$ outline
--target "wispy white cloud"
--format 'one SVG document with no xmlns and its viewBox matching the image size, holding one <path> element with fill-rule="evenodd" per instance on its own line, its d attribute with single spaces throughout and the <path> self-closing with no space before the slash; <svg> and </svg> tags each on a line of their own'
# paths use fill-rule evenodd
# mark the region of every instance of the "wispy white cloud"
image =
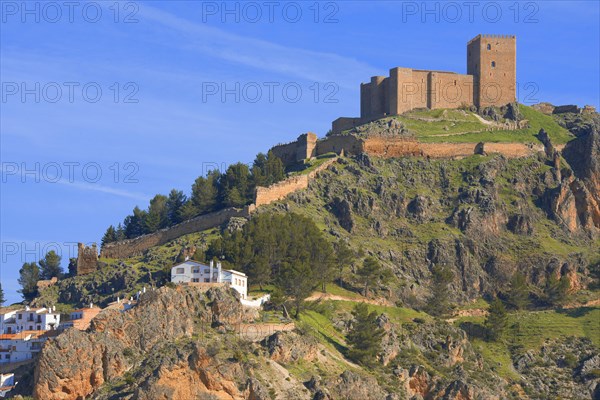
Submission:
<svg viewBox="0 0 600 400">
<path fill-rule="evenodd" d="M 321 52 L 286 46 L 264 40 L 233 34 L 220 29 L 203 24 L 195 23 L 154 7 L 143 5 L 140 9 L 140 16 L 143 20 L 157 23 L 173 31 L 181 36 L 180 46 L 208 54 L 221 59 L 255 68 L 279 73 L 283 75 L 311 81 L 328 82 L 336 82 L 340 87 L 356 89 L 358 83 L 377 72 L 376 68 L 352 58 L 343 56 L 333 53 Z"/>
<path fill-rule="evenodd" d="M 103 193 L 123 197 L 130 198 L 138 200 L 147 201 L 152 197 L 141 193 L 123 190 L 103 185 L 92 183 L 75 181 L 71 182 L 67 180 L 60 180 L 56 182 L 56 183 L 70 187 L 79 190 L 100 192 Z"/>
</svg>

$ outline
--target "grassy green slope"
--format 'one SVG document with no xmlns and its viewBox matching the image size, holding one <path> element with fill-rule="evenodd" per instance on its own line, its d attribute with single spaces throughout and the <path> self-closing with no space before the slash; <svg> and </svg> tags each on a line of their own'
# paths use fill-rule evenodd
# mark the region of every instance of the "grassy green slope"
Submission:
<svg viewBox="0 0 600 400">
<path fill-rule="evenodd" d="M 518 105 L 524 119 L 529 120 L 529 128 L 517 130 L 499 130 L 487 131 L 490 127 L 477 118 L 472 112 L 460 110 L 414 110 L 397 117 L 410 131 L 414 132 L 419 140 L 425 142 L 446 142 L 450 143 L 495 142 L 535 143 L 539 140 L 535 137 L 541 128 L 544 128 L 555 145 L 564 144 L 574 138 L 570 132 L 558 124 L 552 116 L 546 115 L 530 107 L 523 105 Z"/>
</svg>

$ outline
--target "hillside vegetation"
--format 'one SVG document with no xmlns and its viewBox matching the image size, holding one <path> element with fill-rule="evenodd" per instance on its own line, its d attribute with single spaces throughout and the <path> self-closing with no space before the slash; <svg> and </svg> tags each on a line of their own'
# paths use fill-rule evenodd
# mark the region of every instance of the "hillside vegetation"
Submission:
<svg viewBox="0 0 600 400">
<path fill-rule="evenodd" d="M 521 107 L 531 126 L 520 133 L 532 140 L 542 126 L 551 139 L 544 152 L 525 158 L 509 159 L 499 155 L 476 155 L 456 160 L 416 158 L 381 159 L 364 155 L 343 157 L 309 184 L 309 188 L 257 210 L 250 220 L 236 217 L 223 226 L 181 237 L 164 245 L 149 249 L 142 256 L 119 260 L 102 259 L 99 270 L 89 275 L 68 278 L 43 291 L 33 304 L 56 304 L 66 310 L 92 302 L 105 305 L 119 297 L 131 297 L 144 287 L 161 287 L 133 313 L 117 317 L 116 333 L 124 326 L 141 326 L 155 311 L 174 310 L 194 327 L 178 330 L 173 338 L 135 328 L 113 344 L 106 341 L 102 329 L 110 325 L 107 313 L 89 333 L 69 333 L 78 352 L 93 338 L 103 344 L 90 350 L 95 360 L 119 360 L 117 367 L 99 361 L 102 380 L 83 379 L 89 398 L 152 398 L 193 393 L 243 399 L 494 399 L 596 399 L 600 393 L 600 239 L 593 200 L 598 198 L 600 135 L 594 122 L 571 116 L 562 120 Z M 238 307 L 233 292 L 201 294 L 168 285 L 170 267 L 188 257 L 205 262 L 217 256 L 226 266 L 244 270 L 251 278 L 251 296 L 270 292 L 273 302 L 263 311 L 240 319 L 228 311 Z M 434 111 L 402 116 L 432 129 L 426 133 L 433 137 L 449 132 L 438 123 L 421 119 L 445 119 L 444 124 L 468 124 L 473 129 L 483 121 L 465 111 Z M 259 339 L 240 335 L 236 323 L 258 326 L 294 322 L 294 332 L 269 332 Z M 38 389 L 38 394 L 49 388 L 64 393 L 50 372 Z M 60 346 L 71 346 L 63 339 L 42 354 L 47 366 Z M 56 374 L 79 383 L 63 364 L 52 366 Z M 575 135 L 560 157 L 551 145 L 571 140 Z M 314 160 L 303 167 L 309 169 L 323 161 Z M 180 306 L 191 300 L 191 311 Z M 142 338 L 157 339 L 150 346 Z M 371 330 L 357 333 L 358 326 Z"/>
</svg>

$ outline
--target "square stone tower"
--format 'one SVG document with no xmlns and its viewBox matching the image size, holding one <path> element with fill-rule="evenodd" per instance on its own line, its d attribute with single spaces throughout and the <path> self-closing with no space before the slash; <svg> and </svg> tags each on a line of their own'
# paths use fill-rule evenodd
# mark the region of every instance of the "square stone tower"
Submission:
<svg viewBox="0 0 600 400">
<path fill-rule="evenodd" d="M 502 105 L 516 101 L 516 37 L 512 35 L 478 35 L 467 43 L 467 74 L 474 76 L 474 102 L 477 107 L 484 107 L 494 105 Z"/>
</svg>

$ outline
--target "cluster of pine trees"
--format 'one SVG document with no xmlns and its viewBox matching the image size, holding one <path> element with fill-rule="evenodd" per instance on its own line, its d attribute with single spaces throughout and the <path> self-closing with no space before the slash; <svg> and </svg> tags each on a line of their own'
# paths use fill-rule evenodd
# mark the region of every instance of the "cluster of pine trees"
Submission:
<svg viewBox="0 0 600 400">
<path fill-rule="evenodd" d="M 50 250 L 42 259 L 37 262 L 25 262 L 19 271 L 19 277 L 18 281 L 21 286 L 20 292 L 25 300 L 31 300 L 37 296 L 37 284 L 38 280 L 46 280 L 54 277 L 58 278 L 62 278 L 64 275 L 61 265 L 61 261 L 62 257 L 53 250 Z M 68 270 L 71 274 L 71 263 Z"/>
<path fill-rule="evenodd" d="M 325 290 L 327 284 L 337 278 L 344 265 L 352 261 L 353 255 L 343 241 L 333 244 L 326 239 L 323 234 L 311 219 L 294 213 L 270 214 L 257 215 L 244 225 L 243 229 L 232 233 L 226 231 L 221 238 L 214 240 L 207 251 L 207 257 L 211 259 L 216 257 L 239 267 L 251 278 L 252 282 L 261 286 L 272 284 L 277 288 L 272 298 L 280 299 L 281 304 L 287 304 L 294 309 L 295 315 L 299 313 L 303 301 L 316 289 Z"/>
<path fill-rule="evenodd" d="M 267 186 L 285 179 L 285 170 L 282 161 L 270 151 L 267 155 L 259 153 L 253 163 L 252 167 L 242 163 L 233 164 L 223 173 L 216 170 L 209 171 L 207 176 L 198 177 L 192 185 L 190 196 L 185 195 L 183 191 L 172 189 L 168 196 L 158 194 L 151 199 L 148 207 L 145 211 L 136 206 L 132 214 L 127 216 L 116 228 L 112 224 L 105 233 L 102 239 L 102 245 L 116 241 L 133 238 L 169 227 L 194 217 L 228 207 L 239 207 L 249 204 L 253 201 L 254 190 L 258 186 Z"/>
</svg>

